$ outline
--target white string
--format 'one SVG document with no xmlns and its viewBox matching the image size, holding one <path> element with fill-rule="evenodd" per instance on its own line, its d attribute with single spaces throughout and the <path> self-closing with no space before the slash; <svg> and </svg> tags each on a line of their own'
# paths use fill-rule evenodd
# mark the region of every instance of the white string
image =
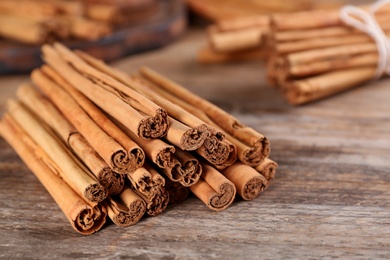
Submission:
<svg viewBox="0 0 390 260">
<path fill-rule="evenodd" d="M 375 79 L 378 79 L 385 73 L 390 76 L 390 39 L 383 31 L 376 20 L 375 16 L 375 12 L 383 6 L 390 3 L 390 0 L 380 0 L 371 5 L 369 12 L 355 6 L 348 5 L 341 8 L 340 13 L 340 19 L 345 23 L 359 30 L 364 32 L 373 38 L 377 46 L 378 52 L 378 62 L 376 74 Z"/>
</svg>

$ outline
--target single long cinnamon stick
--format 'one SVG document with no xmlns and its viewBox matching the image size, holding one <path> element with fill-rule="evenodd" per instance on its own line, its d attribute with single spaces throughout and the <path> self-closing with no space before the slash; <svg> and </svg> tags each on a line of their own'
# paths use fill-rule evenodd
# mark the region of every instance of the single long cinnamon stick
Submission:
<svg viewBox="0 0 390 260">
<path fill-rule="evenodd" d="M 335 71 L 323 74 L 310 78 L 288 82 L 286 87 L 282 89 L 287 100 L 292 104 L 302 104 L 323 98 L 357 86 L 362 83 L 372 79 L 375 75 L 376 71 L 376 67 L 364 67 L 360 68 L 357 68 Z"/>
<path fill-rule="evenodd" d="M 269 181 L 270 180 L 275 178 L 276 170 L 278 166 L 278 164 L 274 161 L 268 158 L 266 158 L 262 163 L 257 166 L 256 167 L 255 169 Z"/>
<path fill-rule="evenodd" d="M 48 77 L 43 74 L 40 70 L 37 69 L 32 72 L 31 77 L 33 81 L 50 99 L 63 114 L 87 140 L 111 168 L 117 172 L 121 173 L 125 173 L 134 165 L 129 159 L 126 150 L 112 138 L 105 133 L 65 91 Z"/>
<path fill-rule="evenodd" d="M 233 183 L 226 178 L 219 172 L 211 166 L 206 163 L 202 163 L 203 172 L 201 178 L 198 182 L 190 187 L 190 190 L 200 199 L 212 210 L 219 211 L 227 208 L 234 200 L 236 192 L 236 189 Z"/>
<path fill-rule="evenodd" d="M 35 155 L 34 148 L 27 145 L 32 142 L 30 138 L 16 123 L 7 113 L 0 122 L 0 135 L 11 145 L 26 164 L 53 198 L 64 213 L 71 224 L 74 230 L 84 235 L 89 235 L 99 230 L 104 225 L 106 218 L 106 211 L 99 204 L 86 202 L 78 195 L 38 157 Z M 26 139 L 30 139 L 30 141 L 25 141 Z"/>
<path fill-rule="evenodd" d="M 124 188 L 124 176 L 118 174 L 111 170 L 111 169 L 89 144 L 84 137 L 80 135 L 77 131 L 54 106 L 53 104 L 46 99 L 31 85 L 27 84 L 20 86 L 17 91 L 18 98 L 32 111 L 37 115 L 57 133 L 61 138 L 76 154 L 91 171 L 102 185 L 108 190 L 109 194 L 117 194 Z"/>
<path fill-rule="evenodd" d="M 264 29 L 256 27 L 251 27 L 236 31 L 222 32 L 215 31 L 209 32 L 208 36 L 208 40 L 211 48 L 217 52 L 234 52 L 238 51 L 254 49 L 260 47 L 262 40 L 262 36 L 264 33 Z"/>
<path fill-rule="evenodd" d="M 197 61 L 204 64 L 211 64 L 241 62 L 239 61 L 254 60 L 258 60 L 264 58 L 264 52 L 260 49 L 250 50 L 231 53 L 220 53 L 216 52 L 208 46 L 206 46 L 199 50 L 197 54 Z"/>
<path fill-rule="evenodd" d="M 237 193 L 245 200 L 252 200 L 256 198 L 263 191 L 269 186 L 268 180 L 260 174 L 253 168 L 249 166 L 239 162 L 236 163 L 223 171 L 222 170 L 222 174 L 234 184 L 237 190 Z"/>
<path fill-rule="evenodd" d="M 9 113 L 21 127 L 24 131 L 28 131 L 31 137 L 39 146 L 36 147 L 36 155 L 39 156 L 51 167 L 56 170 L 56 173 L 67 182 L 69 186 L 85 199 L 92 202 L 99 202 L 103 200 L 107 197 L 108 193 L 104 187 L 98 183 L 95 176 L 86 169 L 82 167 L 75 157 L 70 154 L 64 146 L 50 130 L 45 128 L 44 124 L 36 119 L 24 106 L 17 101 L 9 99 L 7 105 L 8 111 Z"/>
<path fill-rule="evenodd" d="M 143 165 L 145 158 L 145 153 L 133 140 L 111 121 L 102 111 L 85 96 L 62 78 L 58 73 L 48 66 L 42 66 L 42 71 L 54 81 L 70 95 L 77 103 L 100 128 L 126 149 L 128 155 L 129 161 L 129 165 L 127 169 L 130 173 Z"/>
</svg>

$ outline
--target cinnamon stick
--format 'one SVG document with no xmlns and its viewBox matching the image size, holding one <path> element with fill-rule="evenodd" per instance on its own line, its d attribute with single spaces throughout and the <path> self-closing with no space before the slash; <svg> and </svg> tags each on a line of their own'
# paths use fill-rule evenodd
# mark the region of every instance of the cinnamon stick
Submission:
<svg viewBox="0 0 390 260">
<path fill-rule="evenodd" d="M 362 83 L 372 79 L 375 75 L 376 71 L 376 67 L 363 67 L 361 68 L 357 68 L 341 70 L 330 72 L 306 79 L 293 81 L 289 82 L 284 90 L 284 94 L 290 103 L 298 105 L 320 99 L 340 92 L 357 86 Z"/>
<path fill-rule="evenodd" d="M 208 46 L 206 46 L 198 51 L 197 56 L 197 61 L 204 64 L 213 64 L 224 63 L 237 62 L 249 60 L 258 60 L 264 57 L 264 55 L 263 51 L 258 49 L 245 51 L 241 51 L 232 53 L 220 53 L 216 52 Z"/>
<path fill-rule="evenodd" d="M 35 148 L 29 146 L 33 141 L 27 135 L 8 114 L 5 114 L 2 120 L 0 120 L 0 133 L 5 140 L 11 145 L 26 164 L 53 198 L 64 213 L 71 224 L 74 230 L 84 235 L 89 235 L 99 230 L 104 225 L 106 218 L 106 210 L 98 204 L 85 201 L 73 190 L 57 175 L 50 169 L 50 166 L 46 165 L 39 157 L 35 155 Z M 29 142 L 25 139 L 30 139 Z"/>
<path fill-rule="evenodd" d="M 142 199 L 134 192 L 129 188 L 125 188 L 120 194 L 119 196 L 114 198 L 110 197 L 102 203 L 105 207 L 111 220 L 118 226 L 127 227 L 135 224 L 141 219 L 144 214 L 146 210 L 146 202 Z"/>
<path fill-rule="evenodd" d="M 28 84 L 20 86 L 17 91 L 18 98 L 33 112 L 43 121 L 48 125 L 59 135 L 63 142 L 67 143 L 68 145 L 91 171 L 95 176 L 99 182 L 101 184 L 107 189 L 109 194 L 118 194 L 123 189 L 124 183 L 124 176 L 118 174 L 111 170 L 111 169 L 89 144 L 84 137 L 80 135 L 77 131 L 54 106 L 53 104 L 46 99 L 32 86 Z"/>
<path fill-rule="evenodd" d="M 274 161 L 268 158 L 266 158 L 262 163 L 257 166 L 256 167 L 255 169 L 269 181 L 270 180 L 275 178 L 276 170 L 278 166 L 278 164 Z"/>
<path fill-rule="evenodd" d="M 106 88 L 107 85 L 120 85 L 120 83 L 111 77 L 100 72 L 90 66 L 72 52 L 65 47 L 57 43 L 52 47 L 45 44 L 42 48 L 45 61 L 55 70 L 62 75 L 66 75 L 67 81 L 109 114 L 121 122 L 132 131 L 143 138 L 155 138 L 164 136 L 168 128 L 167 117 L 166 111 L 160 108 L 143 96 L 134 94 L 132 97 L 124 96 L 125 101 L 119 98 L 111 92 L 112 88 Z M 144 117 L 140 112 L 149 115 Z M 88 77 L 83 76 L 88 74 Z"/>
<path fill-rule="evenodd" d="M 145 158 L 145 154 L 143 150 L 126 134 L 118 127 L 94 104 L 85 96 L 80 92 L 68 83 L 58 73 L 45 64 L 42 68 L 42 71 L 68 93 L 77 103 L 100 128 L 110 136 L 117 142 L 127 150 L 127 155 L 129 159 L 129 165 L 127 169 L 130 172 L 142 166 L 144 162 Z"/>
<path fill-rule="evenodd" d="M 173 204 L 178 203 L 180 203 L 187 199 L 187 198 L 189 194 L 189 188 L 182 185 L 180 183 L 171 181 L 169 178 L 166 178 L 166 183 L 165 188 L 167 191 L 169 195 L 169 203 Z"/>
<path fill-rule="evenodd" d="M 84 111 L 60 86 L 43 74 L 40 70 L 37 69 L 32 72 L 31 77 L 33 81 L 50 99 L 63 114 L 87 140 L 103 159 L 113 170 L 119 173 L 125 173 L 134 167 L 134 163 L 129 160 L 126 150 L 119 144 L 104 132 Z"/>
<path fill-rule="evenodd" d="M 200 180 L 195 184 L 190 187 L 190 190 L 200 199 L 211 209 L 216 211 L 220 211 L 227 208 L 234 200 L 236 192 L 235 186 L 219 172 L 211 166 L 206 163 L 202 164 L 203 172 Z"/>
<path fill-rule="evenodd" d="M 257 165 L 266 157 L 267 157 L 270 151 L 270 145 L 268 139 L 253 129 L 242 124 L 234 117 L 211 103 L 199 97 L 175 83 L 148 68 L 144 67 L 140 71 L 145 77 L 157 84 L 172 95 L 179 97 L 184 101 L 194 107 L 196 107 L 204 113 L 205 113 L 207 117 L 219 127 L 234 138 L 228 139 L 235 144 L 240 142 L 250 147 L 250 149 L 239 152 L 239 158 L 245 163 L 252 165 Z"/>
<path fill-rule="evenodd" d="M 255 27 L 245 28 L 237 31 L 221 32 L 213 31 L 209 33 L 208 38 L 211 48 L 217 52 L 232 52 L 246 50 L 254 49 L 260 47 L 262 40 L 262 36 L 264 32 L 264 29 Z"/>
<path fill-rule="evenodd" d="M 112 86 L 117 90 L 117 94 L 123 96 L 123 95 L 132 96 L 136 93 L 139 95 L 143 95 L 167 111 L 170 115 L 175 117 L 176 119 L 169 117 L 170 126 L 165 137 L 170 143 L 175 145 L 184 150 L 195 150 L 201 146 L 207 136 L 207 129 L 205 124 L 199 120 L 195 120 L 193 116 L 185 113 L 173 104 L 167 101 L 163 100 L 150 90 L 146 91 L 137 82 L 131 81 L 128 77 L 124 76 L 119 72 L 111 68 L 104 63 L 81 51 L 76 51 L 77 55 L 81 57 L 86 62 L 96 69 L 112 77 L 123 84 Z M 185 116 L 187 125 L 182 123 Z"/>
<path fill-rule="evenodd" d="M 256 198 L 263 191 L 269 186 L 268 180 L 260 174 L 253 168 L 240 162 L 238 162 L 223 171 L 222 170 L 222 174 L 234 184 L 237 190 L 237 193 L 245 200 L 252 200 Z"/>
<path fill-rule="evenodd" d="M 104 187 L 98 183 L 95 176 L 80 164 L 77 160 L 64 146 L 50 130 L 45 128 L 43 123 L 38 120 L 21 104 L 15 100 L 8 100 L 7 106 L 9 113 L 21 127 L 24 131 L 28 131 L 31 137 L 39 146 L 36 147 L 36 155 L 41 157 L 42 160 L 52 168 L 67 182 L 70 187 L 86 200 L 93 202 L 99 202 L 103 200 L 107 197 L 108 193 Z"/>
</svg>

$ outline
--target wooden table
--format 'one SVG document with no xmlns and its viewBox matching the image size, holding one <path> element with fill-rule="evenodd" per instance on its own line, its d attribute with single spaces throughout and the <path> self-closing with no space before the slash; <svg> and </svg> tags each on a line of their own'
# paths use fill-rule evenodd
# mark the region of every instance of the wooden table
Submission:
<svg viewBox="0 0 390 260">
<path fill-rule="evenodd" d="M 255 200 L 248 202 L 237 200 L 227 210 L 217 213 L 211 211 L 194 196 L 181 204 L 171 205 L 161 216 L 144 218 L 135 226 L 122 229 L 110 223 L 96 234 L 85 237 L 74 232 L 54 201 L 4 140 L 0 139 L 0 257 L 31 258 L 98 258 L 165 259 L 198 259 L 202 258 L 225 259 L 293 258 L 302 259 L 326 257 L 390 258 L 390 80 L 383 80 L 320 102 L 300 107 L 292 107 L 283 100 L 277 91 L 267 86 L 264 77 L 264 67 L 259 61 L 236 64 L 203 66 L 195 62 L 196 51 L 204 44 L 204 34 L 194 29 L 176 43 L 166 48 L 140 55 L 126 58 L 112 65 L 126 71 L 132 71 L 142 65 L 148 65 L 233 114 L 241 121 L 266 135 L 271 141 L 272 152 L 270 156 L 280 164 L 277 175 L 270 188 Z M 13 96 L 15 89 L 20 82 L 27 80 L 27 76 L 2 76 L 0 80 L 0 112 L 4 111 L 6 98 Z"/>
</svg>

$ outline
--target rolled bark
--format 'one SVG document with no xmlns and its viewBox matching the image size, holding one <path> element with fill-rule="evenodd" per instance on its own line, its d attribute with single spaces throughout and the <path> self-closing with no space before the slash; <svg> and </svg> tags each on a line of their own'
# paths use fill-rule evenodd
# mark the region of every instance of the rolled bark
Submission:
<svg viewBox="0 0 390 260">
<path fill-rule="evenodd" d="M 260 174 L 253 168 L 249 166 L 239 162 L 236 163 L 223 171 L 222 170 L 222 174 L 234 184 L 237 190 L 237 193 L 245 200 L 252 200 L 256 198 L 263 191 L 269 186 L 268 180 Z"/>
<path fill-rule="evenodd" d="M 278 164 L 274 161 L 268 158 L 266 158 L 262 163 L 255 168 L 259 173 L 265 177 L 268 181 L 275 178 L 276 170 L 278 166 Z"/>
<path fill-rule="evenodd" d="M 46 165 L 43 161 L 35 155 L 35 148 L 28 145 L 32 143 L 30 138 L 7 113 L 0 122 L 0 133 L 5 140 L 11 145 L 26 164 L 53 198 L 61 209 L 71 224 L 72 228 L 76 231 L 84 235 L 89 235 L 99 230 L 104 224 L 106 220 L 106 210 L 98 204 L 84 201 L 68 184 L 51 170 L 50 166 Z M 30 139 L 30 141 L 26 141 L 26 139 Z"/>
<path fill-rule="evenodd" d="M 53 105 L 50 101 L 46 99 L 31 85 L 26 84 L 20 86 L 17 91 L 17 96 L 31 111 L 54 130 L 60 137 L 64 143 L 67 143 L 69 147 L 93 173 L 99 182 L 101 184 L 107 189 L 110 195 L 117 194 L 124 188 L 124 176 L 116 173 L 109 167 L 90 145 L 87 141 Z"/>
<path fill-rule="evenodd" d="M 77 160 L 57 138 L 53 132 L 49 130 L 47 126 L 42 122 L 38 120 L 21 104 L 17 101 L 13 100 L 8 100 L 7 106 L 9 114 L 11 115 L 24 131 L 28 131 L 31 138 L 36 144 L 34 148 L 35 150 L 35 155 L 40 158 L 47 164 L 74 190 L 83 198 L 91 202 L 100 202 L 106 198 L 108 194 L 107 190 L 97 181 L 95 176 L 79 163 Z"/>
<path fill-rule="evenodd" d="M 236 192 L 236 189 L 233 183 L 226 178 L 218 171 L 214 168 L 206 163 L 202 163 L 203 172 L 201 178 L 198 182 L 190 187 L 190 190 L 211 209 L 216 211 L 220 211 L 226 209 L 234 200 Z"/>
<path fill-rule="evenodd" d="M 99 127 L 110 136 L 124 148 L 127 152 L 127 156 L 129 159 L 129 166 L 127 167 L 127 171 L 131 172 L 137 169 L 142 166 L 145 160 L 145 155 L 143 150 L 127 135 L 108 118 L 102 111 L 85 96 L 80 92 L 64 80 L 60 75 L 47 65 L 42 66 L 42 72 L 49 77 L 54 81 L 63 89 L 67 92 Z"/>
</svg>

